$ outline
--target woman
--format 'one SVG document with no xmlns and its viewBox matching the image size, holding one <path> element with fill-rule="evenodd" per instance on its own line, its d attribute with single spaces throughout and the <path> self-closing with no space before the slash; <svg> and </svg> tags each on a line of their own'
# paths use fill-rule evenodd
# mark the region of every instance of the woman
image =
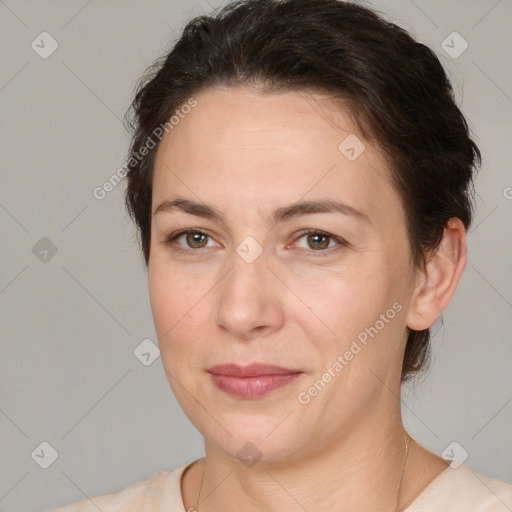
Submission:
<svg viewBox="0 0 512 512">
<path fill-rule="evenodd" d="M 117 493 L 89 499 L 61 510 L 70 511 L 272 511 L 500 511 L 512 508 L 512 485 L 477 474 L 464 464 L 450 464 L 412 439 L 403 428 L 399 401 L 401 384 L 422 369 L 429 358 L 429 329 L 451 300 L 466 262 L 466 232 L 472 221 L 472 182 L 481 155 L 453 98 L 451 86 L 435 54 L 402 30 L 364 7 L 334 0 L 249 0 L 233 3 L 214 16 L 197 18 L 190 22 L 170 53 L 143 79 L 133 104 L 133 136 L 128 166 L 126 204 L 139 229 L 142 250 L 148 270 L 150 299 L 164 367 L 171 387 L 184 412 L 205 438 L 205 457 L 170 472 L 157 472 L 148 481 L 135 483 Z"/>
</svg>

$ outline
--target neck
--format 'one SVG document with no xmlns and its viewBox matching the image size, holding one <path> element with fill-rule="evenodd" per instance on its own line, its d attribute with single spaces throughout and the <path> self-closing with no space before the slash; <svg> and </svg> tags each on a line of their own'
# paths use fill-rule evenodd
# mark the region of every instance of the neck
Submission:
<svg viewBox="0 0 512 512">
<path fill-rule="evenodd" d="M 398 408 L 391 417 L 387 408 L 387 414 L 376 417 L 375 413 L 364 418 L 354 426 L 329 439 L 329 443 L 312 455 L 299 457 L 294 455 L 278 463 L 262 460 L 250 467 L 218 450 L 211 443 L 205 442 L 206 457 L 202 465 L 200 480 L 202 484 L 196 495 L 201 497 L 193 504 L 199 512 L 222 510 L 228 512 L 242 510 L 249 512 L 264 510 L 270 512 L 286 510 L 344 511 L 361 512 L 370 510 L 386 512 L 400 510 L 409 497 L 402 492 L 406 471 L 402 479 L 406 453 L 406 440 Z"/>
</svg>

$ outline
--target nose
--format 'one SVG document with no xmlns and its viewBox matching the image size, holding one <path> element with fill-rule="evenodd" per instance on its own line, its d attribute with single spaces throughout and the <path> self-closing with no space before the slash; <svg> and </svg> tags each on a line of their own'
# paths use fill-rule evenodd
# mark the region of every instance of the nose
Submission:
<svg viewBox="0 0 512 512">
<path fill-rule="evenodd" d="M 216 288 L 217 292 L 214 313 L 214 319 L 218 327 L 237 339 L 246 340 L 269 335 L 281 328 L 284 322 L 284 313 L 282 303 L 283 294 L 278 292 L 281 284 L 269 269 L 264 252 L 255 261 L 248 263 L 234 251 L 231 259 L 232 267 Z"/>
</svg>

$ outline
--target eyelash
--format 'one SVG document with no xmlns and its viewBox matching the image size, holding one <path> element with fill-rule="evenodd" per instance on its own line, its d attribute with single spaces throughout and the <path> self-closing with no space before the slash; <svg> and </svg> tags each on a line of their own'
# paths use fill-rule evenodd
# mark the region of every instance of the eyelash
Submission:
<svg viewBox="0 0 512 512">
<path fill-rule="evenodd" d="M 329 233 L 320 230 L 311 229 L 307 230 L 300 231 L 298 238 L 296 240 L 308 235 L 313 234 L 327 237 L 337 242 L 338 246 L 322 249 L 315 250 L 311 249 L 303 249 L 313 256 L 316 257 L 324 257 L 332 254 L 332 250 L 338 250 L 342 247 L 350 245 L 343 239 L 335 236 Z M 201 234 L 211 238 L 210 234 L 200 229 L 184 229 L 173 233 L 165 239 L 164 244 L 174 247 L 172 248 L 180 253 L 189 254 L 199 251 L 206 248 L 200 248 L 192 249 L 194 248 L 185 249 L 174 243 L 180 236 L 188 234 Z"/>
</svg>

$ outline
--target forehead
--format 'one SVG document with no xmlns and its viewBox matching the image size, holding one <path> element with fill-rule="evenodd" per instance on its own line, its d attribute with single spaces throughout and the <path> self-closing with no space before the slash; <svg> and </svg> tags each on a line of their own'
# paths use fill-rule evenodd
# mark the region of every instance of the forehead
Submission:
<svg viewBox="0 0 512 512">
<path fill-rule="evenodd" d="M 209 90 L 195 97 L 197 104 L 174 128 L 164 135 L 157 154 L 153 184 L 153 206 L 176 195 L 229 207 L 248 208 L 266 201 L 271 207 L 304 199 L 325 198 L 342 201 L 359 209 L 378 220 L 384 209 L 400 208 L 397 195 L 391 184 L 385 160 L 377 148 L 360 137 L 348 111 L 335 104 L 325 96 L 297 91 L 280 93 L 264 93 L 241 87 Z"/>
</svg>

